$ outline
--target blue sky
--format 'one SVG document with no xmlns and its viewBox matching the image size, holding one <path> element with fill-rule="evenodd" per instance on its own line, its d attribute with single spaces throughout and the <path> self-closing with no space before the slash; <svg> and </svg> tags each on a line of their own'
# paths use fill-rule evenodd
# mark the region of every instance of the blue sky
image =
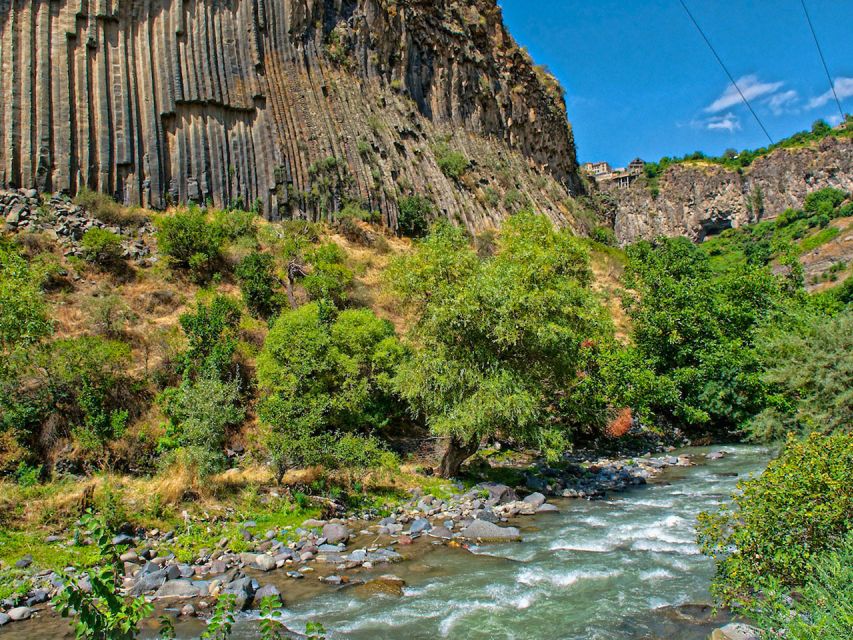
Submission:
<svg viewBox="0 0 853 640">
<path fill-rule="evenodd" d="M 546 64 L 566 88 L 569 118 L 573 125 L 580 161 L 605 160 L 621 167 L 637 155 L 647 160 L 699 150 L 718 155 L 728 148 L 757 148 L 768 142 L 677 0 L 499 0 L 507 25 L 520 45 L 527 47 L 537 64 Z M 775 140 L 807 128 L 819 117 L 838 123 L 839 115 L 799 0 L 686 0 L 687 4 Z M 853 0 L 805 0 L 845 112 L 853 114 Z"/>
</svg>

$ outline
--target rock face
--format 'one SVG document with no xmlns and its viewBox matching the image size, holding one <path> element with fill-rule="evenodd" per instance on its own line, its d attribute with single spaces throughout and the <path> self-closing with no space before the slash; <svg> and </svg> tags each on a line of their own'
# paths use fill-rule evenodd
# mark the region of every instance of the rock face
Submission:
<svg viewBox="0 0 853 640">
<path fill-rule="evenodd" d="M 567 222 L 570 208 L 565 199 L 579 187 L 573 139 L 559 86 L 532 63 L 507 33 L 495 0 L 322 0 L 0 0 L 0 186 L 72 194 L 84 186 L 111 194 L 125 203 L 162 208 L 173 202 L 255 203 L 269 219 L 331 216 L 352 199 L 380 212 L 387 224 L 395 224 L 400 196 L 425 193 L 438 211 L 475 230 L 530 202 L 559 222 Z M 473 164 L 462 178 L 446 178 L 437 165 L 438 148 L 462 152 Z"/>
<path fill-rule="evenodd" d="M 659 192 L 656 198 L 643 178 L 626 188 L 611 187 L 607 190 L 615 204 L 614 227 L 618 242 L 623 245 L 642 239 L 651 239 L 658 236 L 685 236 L 697 241 L 725 229 L 776 217 L 789 207 L 800 208 L 807 194 L 827 186 L 853 192 L 853 138 L 828 137 L 816 145 L 795 149 L 780 149 L 756 160 L 742 174 L 710 163 L 684 163 L 670 167 L 659 179 Z"/>
</svg>

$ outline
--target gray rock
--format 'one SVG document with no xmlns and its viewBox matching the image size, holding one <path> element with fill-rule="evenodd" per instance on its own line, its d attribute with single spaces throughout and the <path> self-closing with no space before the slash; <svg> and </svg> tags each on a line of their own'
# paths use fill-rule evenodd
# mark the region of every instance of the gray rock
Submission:
<svg viewBox="0 0 853 640">
<path fill-rule="evenodd" d="M 475 486 L 473 490 L 486 490 L 489 494 L 489 501 L 493 504 L 502 504 L 517 501 L 518 497 L 514 490 L 506 485 L 492 482 L 484 482 Z"/>
<path fill-rule="evenodd" d="M 10 609 L 8 613 L 9 618 L 13 621 L 20 621 L 25 620 L 30 618 L 32 614 L 31 608 L 24 606 Z"/>
<path fill-rule="evenodd" d="M 329 544 L 336 544 L 340 542 L 345 542 L 349 539 L 350 531 L 346 526 L 339 524 L 330 524 L 332 523 L 323 525 L 323 535 Z"/>
<path fill-rule="evenodd" d="M 559 509 L 555 505 L 546 503 L 537 508 L 536 512 L 537 514 L 542 513 L 558 513 Z"/>
<path fill-rule="evenodd" d="M 26 602 L 26 606 L 31 607 L 48 601 L 49 595 L 47 591 L 43 589 L 35 589 L 31 597 L 27 598 Z"/>
<path fill-rule="evenodd" d="M 325 520 L 309 519 L 302 523 L 302 527 L 308 529 L 313 528 L 317 528 L 322 527 L 327 524 Z"/>
<path fill-rule="evenodd" d="M 433 527 L 427 534 L 431 537 L 442 539 L 452 539 L 452 532 L 447 528 L 443 526 Z"/>
<path fill-rule="evenodd" d="M 0 612 L 0 627 L 1 627 L 8 623 L 11 619 L 7 614 Z"/>
<path fill-rule="evenodd" d="M 223 593 L 231 594 L 236 597 L 236 606 L 238 610 L 245 610 L 251 607 L 255 592 L 255 588 L 253 582 L 250 578 L 241 578 L 231 582 L 223 589 Z"/>
<path fill-rule="evenodd" d="M 158 589 L 155 595 L 156 598 L 189 598 L 201 596 L 201 589 L 188 580 L 180 579 L 178 580 L 172 580 L 165 583 Z"/>
<path fill-rule="evenodd" d="M 725 453 L 720 451 L 716 451 L 718 452 L 711 452 L 706 455 L 707 460 L 717 460 L 721 459 L 725 457 Z"/>
<path fill-rule="evenodd" d="M 711 640 L 760 640 L 761 634 L 759 630 L 745 624 L 739 623 L 732 623 L 713 631 L 711 636 Z"/>
<path fill-rule="evenodd" d="M 423 518 L 417 518 L 410 526 L 410 533 L 417 534 L 429 531 L 432 527 L 431 523 L 427 519 Z"/>
<path fill-rule="evenodd" d="M 495 524 L 478 519 L 473 521 L 464 529 L 461 532 L 462 537 L 471 540 L 494 541 L 502 541 L 521 540 L 520 531 L 514 527 L 500 527 Z"/>
<path fill-rule="evenodd" d="M 128 545 L 133 544 L 134 541 L 133 537 L 126 534 L 120 534 L 116 536 L 112 540 L 113 545 Z"/>
<path fill-rule="evenodd" d="M 32 564 L 33 560 L 32 555 L 27 554 L 20 559 L 15 563 L 15 567 L 21 569 L 27 568 Z"/>
<path fill-rule="evenodd" d="M 535 509 L 541 506 L 545 503 L 546 499 L 542 493 L 537 492 L 529 495 L 524 498 L 523 502 L 534 505 Z"/>
<path fill-rule="evenodd" d="M 261 554 L 256 557 L 254 564 L 259 570 L 266 572 L 270 571 L 276 567 L 276 561 L 273 557 L 266 554 Z"/>
<path fill-rule="evenodd" d="M 276 607 L 282 607 L 284 604 L 280 592 L 276 586 L 271 584 L 267 584 L 260 588 L 255 595 L 255 601 L 260 602 L 265 598 L 273 598 Z"/>
</svg>

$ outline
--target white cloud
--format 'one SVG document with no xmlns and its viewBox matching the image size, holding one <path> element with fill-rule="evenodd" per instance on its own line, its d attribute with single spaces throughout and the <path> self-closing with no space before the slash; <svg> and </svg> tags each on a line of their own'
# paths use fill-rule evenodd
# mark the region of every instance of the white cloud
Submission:
<svg viewBox="0 0 853 640">
<path fill-rule="evenodd" d="M 853 96 L 853 78 L 840 77 L 835 80 L 834 84 L 835 92 L 840 100 Z M 813 109 L 823 106 L 835 98 L 831 90 L 827 90 L 825 93 L 811 99 L 808 103 L 808 108 Z"/>
<path fill-rule="evenodd" d="M 729 112 L 724 115 L 718 116 L 713 116 L 707 119 L 703 123 L 705 128 L 712 131 L 724 131 L 733 132 L 741 129 L 740 119 L 734 114 Z"/>
<path fill-rule="evenodd" d="M 738 91 L 738 87 L 748 101 L 758 98 L 771 95 L 777 93 L 784 83 L 782 82 L 775 82 L 769 83 L 760 81 L 757 75 L 752 74 L 742 77 L 736 81 L 737 86 L 730 84 L 716 100 L 703 110 L 707 113 L 718 113 L 731 107 L 742 103 L 742 99 Z"/>
<path fill-rule="evenodd" d="M 830 125 L 835 126 L 841 123 L 841 119 L 840 115 L 836 114 L 831 114 L 825 118 Z"/>
<path fill-rule="evenodd" d="M 794 107 L 799 99 L 799 93 L 795 90 L 790 90 L 778 93 L 770 96 L 766 103 L 774 115 L 781 115 L 786 112 L 797 111 Z"/>
</svg>

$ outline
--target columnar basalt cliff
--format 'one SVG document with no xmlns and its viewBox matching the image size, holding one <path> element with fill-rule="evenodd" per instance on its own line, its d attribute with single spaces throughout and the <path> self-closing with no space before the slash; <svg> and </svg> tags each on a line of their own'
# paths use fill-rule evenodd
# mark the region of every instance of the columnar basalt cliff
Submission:
<svg viewBox="0 0 853 640">
<path fill-rule="evenodd" d="M 257 203 L 269 218 L 332 215 L 349 199 L 381 212 L 387 224 L 395 224 L 399 196 L 426 193 L 438 210 L 473 229 L 487 226 L 528 201 L 557 220 L 570 222 L 568 197 L 579 188 L 573 140 L 560 88 L 517 46 L 506 31 L 494 0 L 0 0 L 0 186 L 73 193 L 84 187 L 111 194 L 124 203 L 163 208 L 174 202 Z M 436 146 L 463 154 L 472 164 L 463 176 L 446 177 L 437 166 Z"/>
<path fill-rule="evenodd" d="M 640 179 L 627 188 L 614 187 L 607 190 L 614 207 L 612 214 L 617 238 L 622 245 L 642 239 L 651 239 L 657 236 L 685 236 L 697 241 L 728 228 L 777 217 L 788 207 L 801 208 L 807 193 L 826 187 L 834 187 L 853 193 L 853 138 L 827 137 L 819 143 L 802 148 L 780 149 L 757 159 L 741 173 L 711 163 L 695 162 L 672 165 L 658 180 L 656 194 L 645 179 Z"/>
</svg>

